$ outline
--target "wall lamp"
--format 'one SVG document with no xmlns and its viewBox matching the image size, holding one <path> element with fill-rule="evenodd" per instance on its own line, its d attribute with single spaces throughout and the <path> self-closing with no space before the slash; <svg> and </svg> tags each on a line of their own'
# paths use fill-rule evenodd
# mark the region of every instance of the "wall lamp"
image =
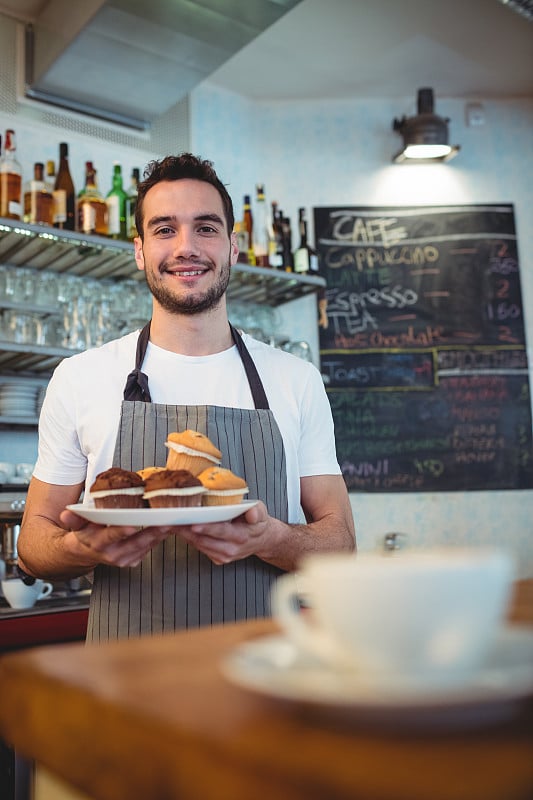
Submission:
<svg viewBox="0 0 533 800">
<path fill-rule="evenodd" d="M 402 136 L 404 145 L 401 151 L 392 158 L 395 163 L 424 162 L 424 163 L 450 160 L 458 153 L 460 146 L 449 146 L 448 141 L 448 125 L 449 119 L 437 116 L 434 112 L 434 100 L 433 89 L 429 88 L 418 89 L 417 104 L 418 116 L 393 119 L 393 130 Z"/>
</svg>

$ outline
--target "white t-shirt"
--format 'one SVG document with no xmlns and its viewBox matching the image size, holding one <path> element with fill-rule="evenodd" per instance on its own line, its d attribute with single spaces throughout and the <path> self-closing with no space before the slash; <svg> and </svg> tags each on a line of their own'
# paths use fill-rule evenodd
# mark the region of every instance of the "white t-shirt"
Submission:
<svg viewBox="0 0 533 800">
<path fill-rule="evenodd" d="M 85 481 L 86 489 L 92 484 L 96 475 L 112 465 L 125 383 L 128 375 L 134 367 L 138 335 L 137 331 L 104 345 L 66 359 L 57 367 L 47 389 L 39 424 L 39 449 L 34 474 L 39 480 L 52 484 L 71 485 Z M 332 414 L 320 373 L 314 365 L 256 340 L 245 334 L 243 338 L 261 378 L 270 406 L 281 432 L 286 454 L 290 522 L 301 521 L 299 479 L 305 476 L 340 473 L 335 451 Z M 142 369 L 148 376 L 151 398 L 154 403 L 187 405 L 213 405 L 252 409 L 254 405 L 245 371 L 236 347 L 206 357 L 193 357 L 176 354 L 149 343 Z"/>
</svg>

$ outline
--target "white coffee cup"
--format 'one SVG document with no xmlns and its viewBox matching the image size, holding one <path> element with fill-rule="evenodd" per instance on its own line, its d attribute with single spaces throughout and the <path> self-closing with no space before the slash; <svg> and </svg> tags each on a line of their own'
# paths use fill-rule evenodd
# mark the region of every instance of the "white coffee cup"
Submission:
<svg viewBox="0 0 533 800">
<path fill-rule="evenodd" d="M 338 668 L 356 670 L 364 680 L 384 685 L 429 686 L 453 685 L 466 680 L 481 666 L 504 620 L 514 576 L 514 564 L 509 555 L 499 550 L 448 548 L 398 554 L 314 554 L 303 561 L 298 580 L 310 608 L 303 612 L 298 609 L 296 583 L 292 574 L 281 576 L 273 586 L 271 601 L 273 614 L 287 635 L 299 649 L 318 658 L 325 664 Z"/>
<path fill-rule="evenodd" d="M 32 585 L 27 585 L 19 578 L 8 578 L 1 581 L 2 588 L 5 598 L 11 607 L 17 609 L 31 608 L 36 602 L 50 595 L 53 590 L 53 584 L 44 581 L 40 579 L 36 579 Z"/>
</svg>

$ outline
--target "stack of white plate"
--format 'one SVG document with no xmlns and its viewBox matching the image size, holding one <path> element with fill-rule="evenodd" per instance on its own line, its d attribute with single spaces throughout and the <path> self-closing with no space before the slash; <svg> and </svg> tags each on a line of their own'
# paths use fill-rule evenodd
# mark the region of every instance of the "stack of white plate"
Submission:
<svg viewBox="0 0 533 800">
<path fill-rule="evenodd" d="M 37 385 L 21 381 L 20 382 L 4 383 L 0 385 L 0 415 L 21 418 L 36 418 L 36 406 L 39 387 Z"/>
<path fill-rule="evenodd" d="M 41 411 L 42 405 L 44 401 L 47 387 L 42 385 L 37 391 L 36 408 L 36 413 L 38 417 Z"/>
</svg>

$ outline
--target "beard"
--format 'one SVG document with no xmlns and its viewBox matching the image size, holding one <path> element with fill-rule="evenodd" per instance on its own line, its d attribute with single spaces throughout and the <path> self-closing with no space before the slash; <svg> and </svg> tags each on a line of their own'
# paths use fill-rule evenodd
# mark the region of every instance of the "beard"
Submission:
<svg viewBox="0 0 533 800">
<path fill-rule="evenodd" d="M 191 293 L 182 297 L 178 296 L 169 288 L 161 283 L 159 271 L 153 272 L 145 269 L 145 279 L 151 293 L 164 310 L 177 314 L 198 314 L 216 308 L 226 291 L 230 278 L 230 263 L 229 259 L 221 265 L 220 272 L 215 283 L 210 288 L 203 292 Z M 212 267 L 212 263 L 198 262 L 199 265 Z"/>
</svg>

